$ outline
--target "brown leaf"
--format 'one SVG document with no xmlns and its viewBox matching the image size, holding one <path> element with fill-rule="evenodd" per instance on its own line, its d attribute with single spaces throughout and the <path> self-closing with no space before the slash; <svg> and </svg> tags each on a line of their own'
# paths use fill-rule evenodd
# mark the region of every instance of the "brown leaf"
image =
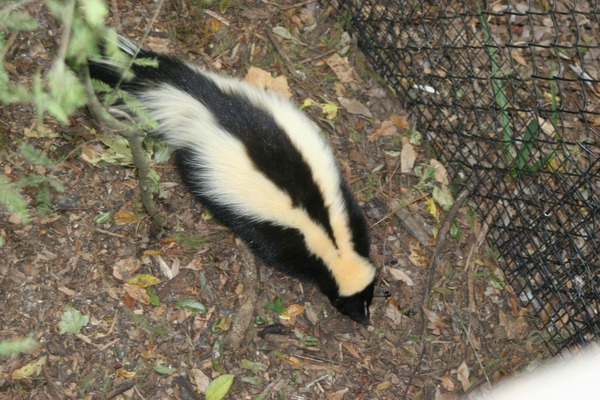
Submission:
<svg viewBox="0 0 600 400">
<path fill-rule="evenodd" d="M 400 129 L 407 129 L 411 126 L 410 125 L 405 117 L 400 115 L 395 114 L 388 116 L 388 120 L 392 122 L 394 125 Z"/>
<path fill-rule="evenodd" d="M 468 367 L 466 363 L 463 361 L 459 367 L 457 371 L 457 377 L 461 383 L 464 392 L 468 391 L 471 385 L 469 379 L 470 372 Z"/>
<path fill-rule="evenodd" d="M 373 116 L 368 108 L 364 104 L 359 101 L 355 99 L 348 99 L 344 97 L 337 97 L 339 103 L 345 108 L 347 112 L 357 115 L 362 115 L 368 118 L 372 118 Z"/>
<path fill-rule="evenodd" d="M 403 271 L 401 269 L 391 268 L 386 268 L 386 269 L 389 273 L 395 280 L 404 282 L 409 286 L 414 286 L 414 283 L 412 279 Z"/>
<path fill-rule="evenodd" d="M 423 311 L 426 316 L 428 321 L 429 321 L 428 328 L 435 332 L 439 331 L 439 328 L 448 328 L 449 326 L 448 324 L 444 322 L 442 317 L 439 314 L 432 311 L 424 307 L 423 306 Z"/>
<path fill-rule="evenodd" d="M 117 211 L 113 216 L 113 218 L 115 222 L 115 224 L 119 225 L 123 225 L 131 223 L 137 223 L 140 219 L 140 218 L 135 212 L 131 211 Z"/>
<path fill-rule="evenodd" d="M 511 49 L 511 54 L 514 61 L 518 64 L 519 64 L 523 66 L 528 66 L 527 62 L 522 55 L 522 49 L 516 48 Z"/>
<path fill-rule="evenodd" d="M 446 375 L 442 376 L 443 377 L 438 378 L 445 389 L 449 391 L 453 391 L 456 389 L 455 386 L 455 385 L 452 379 Z"/>
<path fill-rule="evenodd" d="M 336 53 L 329 57 L 324 60 L 327 65 L 332 69 L 338 78 L 342 83 L 350 83 L 355 81 L 354 76 L 354 70 L 350 64 L 347 58 L 343 58 Z"/>
<path fill-rule="evenodd" d="M 430 166 L 435 170 L 434 177 L 436 181 L 440 183 L 444 186 L 446 186 L 449 184 L 448 173 L 444 165 L 437 160 L 431 158 L 430 162 Z"/>
<path fill-rule="evenodd" d="M 285 98 L 291 98 L 292 94 L 289 89 L 287 78 L 283 75 L 273 78 L 270 73 L 259 68 L 255 67 L 251 67 L 244 78 L 244 81 L 255 86 L 275 92 Z"/>
<path fill-rule="evenodd" d="M 412 145 L 406 137 L 402 138 L 401 163 L 400 169 L 402 173 L 410 173 L 414 165 L 416 158 L 416 153 Z"/>
<path fill-rule="evenodd" d="M 334 392 L 327 396 L 326 400 L 343 400 L 345 394 L 349 392 L 349 388 L 346 387 L 346 388 Z"/>
<path fill-rule="evenodd" d="M 398 129 L 391 120 L 386 120 L 381 124 L 379 128 L 374 131 L 368 138 L 368 142 L 372 142 L 383 136 L 393 136 L 398 134 Z"/>
</svg>

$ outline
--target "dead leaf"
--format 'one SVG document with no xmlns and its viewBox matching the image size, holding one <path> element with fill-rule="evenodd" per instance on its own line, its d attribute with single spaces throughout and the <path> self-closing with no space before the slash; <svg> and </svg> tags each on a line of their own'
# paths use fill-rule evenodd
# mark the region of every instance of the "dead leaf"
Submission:
<svg viewBox="0 0 600 400">
<path fill-rule="evenodd" d="M 62 286 L 62 285 L 58 287 L 58 290 L 63 293 L 70 297 L 75 295 L 77 292 L 65 286 Z"/>
<path fill-rule="evenodd" d="M 244 78 L 244 81 L 255 86 L 274 92 L 287 99 L 291 98 L 292 94 L 288 85 L 287 78 L 283 75 L 273 78 L 270 73 L 259 68 L 255 67 L 251 67 Z"/>
<path fill-rule="evenodd" d="M 410 254 L 409 252 L 409 260 L 416 266 L 422 267 L 429 264 L 429 258 L 423 254 L 423 249 L 419 243 L 409 245 Z"/>
<path fill-rule="evenodd" d="M 443 317 L 436 313 L 424 307 L 423 306 L 423 311 L 427 318 L 429 322 L 427 327 L 435 334 L 439 334 L 439 328 L 447 328 L 450 326 L 443 321 Z"/>
<path fill-rule="evenodd" d="M 376 390 L 379 391 L 387 390 L 388 389 L 392 386 L 392 382 L 388 381 L 383 381 L 376 386 Z"/>
<path fill-rule="evenodd" d="M 342 347 L 355 358 L 362 361 L 364 359 L 363 358 L 354 347 L 353 345 L 347 342 L 342 342 Z"/>
<path fill-rule="evenodd" d="M 345 394 L 349 392 L 349 388 L 346 387 L 346 388 L 334 392 L 327 396 L 326 400 L 343 400 Z"/>
<path fill-rule="evenodd" d="M 412 144 L 410 144 L 409 139 L 403 136 L 402 141 L 402 145 L 400 165 L 400 169 L 401 173 L 410 173 L 413 167 L 416 160 L 416 153 Z"/>
<path fill-rule="evenodd" d="M 444 165 L 437 160 L 433 159 L 430 160 L 430 165 L 434 170 L 435 171 L 434 176 L 435 180 L 440 183 L 444 186 L 446 186 L 449 184 L 448 173 Z"/>
<path fill-rule="evenodd" d="M 304 308 L 302 305 L 298 304 L 292 304 L 288 306 L 287 306 L 282 314 L 278 316 L 282 319 L 287 320 L 291 319 L 291 318 L 301 314 L 304 312 Z"/>
<path fill-rule="evenodd" d="M 197 388 L 201 393 L 205 393 L 210 383 L 210 378 L 199 369 L 191 369 L 190 374 L 191 377 L 193 382 Z"/>
<path fill-rule="evenodd" d="M 20 368 L 14 371 L 11 376 L 11 379 L 16 380 L 28 378 L 32 376 L 37 375 L 40 373 L 43 366 L 46 362 L 46 355 L 37 360 L 27 364 Z"/>
<path fill-rule="evenodd" d="M 121 281 L 125 281 L 131 278 L 136 272 L 140 270 L 141 266 L 140 261 L 133 257 L 130 257 L 118 260 L 113 267 L 113 277 Z"/>
<path fill-rule="evenodd" d="M 124 289 L 127 295 L 135 302 L 139 302 L 146 305 L 150 303 L 150 299 L 145 289 L 135 284 L 125 283 L 124 285 Z"/>
<path fill-rule="evenodd" d="M 471 385 L 469 381 L 469 377 L 470 373 L 469 369 L 466 363 L 463 361 L 459 367 L 457 371 L 457 377 L 461 383 L 464 392 L 467 392 Z"/>
<path fill-rule="evenodd" d="M 131 378 L 137 375 L 135 371 L 128 371 L 128 370 L 124 368 L 120 368 L 117 370 L 117 374 L 121 377 L 126 378 Z"/>
<path fill-rule="evenodd" d="M 404 282 L 405 283 L 409 286 L 414 286 L 414 283 L 412 279 L 403 271 L 399 269 L 393 268 L 389 268 L 388 266 L 387 270 L 390 274 L 395 280 Z"/>
<path fill-rule="evenodd" d="M 327 65 L 331 68 L 338 78 L 342 83 L 350 83 L 355 81 L 354 76 L 354 70 L 350 64 L 347 58 L 343 58 L 336 53 L 324 60 Z"/>
<path fill-rule="evenodd" d="M 398 134 L 398 129 L 393 122 L 389 120 L 385 120 L 378 129 L 376 129 L 368 138 L 368 142 L 372 142 L 378 139 L 383 136 L 394 136 Z"/>
<path fill-rule="evenodd" d="M 514 61 L 518 64 L 524 66 L 528 66 L 527 62 L 522 55 L 522 49 L 518 48 L 513 48 L 511 51 L 511 55 Z"/>
<path fill-rule="evenodd" d="M 397 128 L 402 129 L 407 129 L 411 126 L 410 125 L 405 117 L 400 115 L 395 114 L 388 116 L 388 120 L 392 122 Z"/>
<path fill-rule="evenodd" d="M 438 378 L 440 381 L 440 382 L 445 389 L 449 391 L 454 391 L 455 389 L 455 385 L 452 379 L 446 375 L 443 376 Z"/>
<path fill-rule="evenodd" d="M 365 105 L 359 101 L 355 99 L 348 99 L 344 97 L 337 97 L 339 102 L 350 114 L 360 115 L 364 116 L 368 118 L 372 118 L 373 116 L 369 109 Z"/>
<path fill-rule="evenodd" d="M 131 223 L 135 223 L 139 222 L 140 218 L 141 217 L 134 212 L 132 211 L 117 211 L 113 216 L 113 217 L 115 224 L 119 225 L 123 225 Z"/>
</svg>

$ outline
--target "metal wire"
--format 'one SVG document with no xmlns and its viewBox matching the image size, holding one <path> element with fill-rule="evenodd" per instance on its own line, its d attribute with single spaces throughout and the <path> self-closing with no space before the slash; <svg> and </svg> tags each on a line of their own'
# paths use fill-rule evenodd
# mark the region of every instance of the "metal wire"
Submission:
<svg viewBox="0 0 600 400">
<path fill-rule="evenodd" d="M 415 120 L 417 129 L 425 133 L 437 154 L 453 168 L 455 181 L 472 188 L 482 219 L 492 216 L 489 240 L 499 251 L 506 276 L 521 300 L 537 314 L 536 323 L 552 352 L 596 339 L 600 333 L 600 78 L 600 0 L 561 2 L 545 0 L 482 2 L 478 0 L 427 1 L 422 0 L 340 0 L 332 3 L 343 11 L 350 30 L 356 34 L 362 51 L 395 90 Z"/>
</svg>

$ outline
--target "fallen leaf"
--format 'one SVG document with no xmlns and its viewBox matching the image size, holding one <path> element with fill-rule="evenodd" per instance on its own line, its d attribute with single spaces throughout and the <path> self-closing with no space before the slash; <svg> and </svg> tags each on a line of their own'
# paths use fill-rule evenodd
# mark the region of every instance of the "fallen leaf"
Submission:
<svg viewBox="0 0 600 400">
<path fill-rule="evenodd" d="M 469 381 L 469 377 L 470 373 L 469 369 L 466 363 L 463 361 L 459 367 L 457 371 L 457 377 L 461 383 L 464 392 L 467 392 L 471 385 Z"/>
<path fill-rule="evenodd" d="M 115 224 L 119 225 L 123 225 L 131 223 L 135 223 L 139 222 L 140 218 L 141 217 L 134 212 L 132 211 L 119 211 L 114 214 L 113 218 L 115 222 Z"/>
<path fill-rule="evenodd" d="M 131 378 L 137 375 L 135 371 L 128 371 L 128 370 L 124 368 L 120 368 L 117 370 L 117 374 L 121 377 L 126 378 Z"/>
<path fill-rule="evenodd" d="M 393 122 L 389 120 L 384 120 L 379 128 L 377 128 L 368 138 L 368 142 L 372 142 L 384 136 L 394 136 L 398 134 L 398 129 Z"/>
<path fill-rule="evenodd" d="M 430 165 L 434 170 L 434 177 L 436 181 L 440 183 L 444 186 L 446 186 L 449 184 L 448 173 L 444 165 L 437 160 L 433 159 L 430 160 Z"/>
<path fill-rule="evenodd" d="M 127 295 L 135 302 L 139 302 L 146 305 L 151 303 L 150 298 L 148 294 L 145 289 L 139 286 L 134 284 L 126 283 L 124 285 L 124 289 Z"/>
<path fill-rule="evenodd" d="M 513 48 L 511 51 L 511 55 L 514 61 L 518 64 L 524 66 L 528 66 L 527 62 L 522 55 L 522 49 L 518 48 Z"/>
<path fill-rule="evenodd" d="M 392 122 L 395 126 L 401 129 L 408 129 L 410 126 L 406 118 L 400 115 L 395 114 L 388 116 L 388 120 Z"/>
<path fill-rule="evenodd" d="M 140 274 L 131 278 L 126 282 L 129 284 L 136 285 L 140 287 L 145 288 L 159 284 L 161 280 L 152 275 L 148 274 Z"/>
<path fill-rule="evenodd" d="M 210 378 L 199 369 L 191 369 L 190 374 L 191 377 L 193 382 L 201 393 L 205 393 L 210 383 Z"/>
<path fill-rule="evenodd" d="M 11 379 L 16 380 L 28 378 L 34 375 L 38 375 L 41 371 L 42 368 L 46 361 L 47 356 L 44 356 L 39 359 L 30 363 L 29 363 L 22 367 L 14 371 L 11 376 Z"/>
<path fill-rule="evenodd" d="M 244 78 L 244 81 L 255 86 L 274 92 L 287 99 L 291 98 L 292 94 L 288 85 L 287 78 L 283 75 L 273 78 L 270 73 L 259 68 L 255 67 L 251 67 Z"/>
<path fill-rule="evenodd" d="M 410 254 L 409 252 L 409 260 L 416 266 L 421 267 L 425 266 L 429 264 L 429 258 L 423 254 L 423 249 L 419 243 L 409 245 Z"/>
<path fill-rule="evenodd" d="M 332 393 L 327 396 L 326 400 L 343 400 L 344 396 L 349 392 L 349 388 L 345 388 Z"/>
<path fill-rule="evenodd" d="M 329 57 L 324 60 L 327 65 L 331 68 L 338 78 L 342 83 L 350 83 L 355 81 L 354 76 L 354 70 L 350 64 L 347 58 L 344 58 L 335 53 Z"/>
<path fill-rule="evenodd" d="M 357 115 L 362 115 L 368 118 L 373 118 L 372 114 L 368 108 L 364 104 L 359 101 L 355 99 L 348 99 L 344 97 L 337 97 L 339 102 L 349 113 Z"/>
<path fill-rule="evenodd" d="M 455 385 L 452 379 L 446 375 L 443 376 L 438 378 L 445 389 L 449 391 L 454 391 L 455 389 Z"/>
<path fill-rule="evenodd" d="M 62 286 L 62 285 L 58 287 L 58 290 L 68 296 L 74 296 L 77 292 L 65 286 Z"/>
<path fill-rule="evenodd" d="M 307 46 L 305 43 L 300 40 L 296 38 L 290 33 L 288 29 L 282 26 L 277 26 L 272 29 L 273 33 L 280 37 L 293 42 L 300 45 Z"/>
<path fill-rule="evenodd" d="M 395 280 L 404 282 L 409 286 L 414 286 L 414 283 L 412 279 L 403 271 L 399 269 L 393 268 L 389 268 L 388 266 L 387 270 L 390 274 Z"/>
<path fill-rule="evenodd" d="M 295 316 L 302 314 L 304 312 L 304 308 L 302 305 L 298 304 L 291 304 L 285 308 L 284 312 L 279 315 L 280 319 L 288 320 Z"/>
<path fill-rule="evenodd" d="M 439 215 L 437 207 L 435 200 L 431 197 L 425 201 L 425 205 L 428 212 L 434 217 L 437 222 L 439 222 Z"/>
<path fill-rule="evenodd" d="M 113 267 L 113 277 L 118 280 L 122 281 L 126 281 L 138 271 L 140 270 L 141 266 L 140 261 L 133 257 L 130 257 L 118 260 Z"/>
<path fill-rule="evenodd" d="M 416 160 L 416 153 L 412 144 L 410 144 L 409 139 L 403 136 L 402 141 L 402 145 L 400 165 L 400 169 L 401 173 L 410 173 L 413 167 Z"/>
<path fill-rule="evenodd" d="M 353 345 L 347 342 L 342 342 L 342 347 L 348 351 L 352 356 L 358 360 L 362 360 L 363 358 L 354 347 Z"/>
<path fill-rule="evenodd" d="M 439 328 L 447 328 L 450 326 L 442 320 L 444 319 L 439 314 L 424 307 L 423 308 L 424 313 L 429 321 L 427 328 L 432 330 L 434 334 L 439 334 Z"/>
<path fill-rule="evenodd" d="M 376 390 L 379 391 L 387 390 L 388 389 L 392 386 L 392 382 L 388 381 L 383 381 L 376 386 Z"/>
</svg>

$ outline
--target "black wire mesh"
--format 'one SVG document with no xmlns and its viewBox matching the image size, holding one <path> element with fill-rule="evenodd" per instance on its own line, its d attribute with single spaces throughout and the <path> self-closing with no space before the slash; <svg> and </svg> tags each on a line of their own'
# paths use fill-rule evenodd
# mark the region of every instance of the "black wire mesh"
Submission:
<svg viewBox="0 0 600 400">
<path fill-rule="evenodd" d="M 572 345 L 591 341 L 600 335 L 600 113 L 600 0 L 575 0 L 560 2 L 548 0 L 503 0 L 493 3 L 470 0 L 433 1 L 405 0 L 348 1 L 339 0 L 333 4 L 341 10 L 350 30 L 357 34 L 361 49 L 395 90 L 415 119 L 417 129 L 425 133 L 437 154 L 452 167 L 457 181 L 472 188 L 483 219 L 490 222 L 489 241 L 499 250 L 507 278 L 523 302 L 537 313 L 536 325 L 554 353 Z"/>
</svg>

